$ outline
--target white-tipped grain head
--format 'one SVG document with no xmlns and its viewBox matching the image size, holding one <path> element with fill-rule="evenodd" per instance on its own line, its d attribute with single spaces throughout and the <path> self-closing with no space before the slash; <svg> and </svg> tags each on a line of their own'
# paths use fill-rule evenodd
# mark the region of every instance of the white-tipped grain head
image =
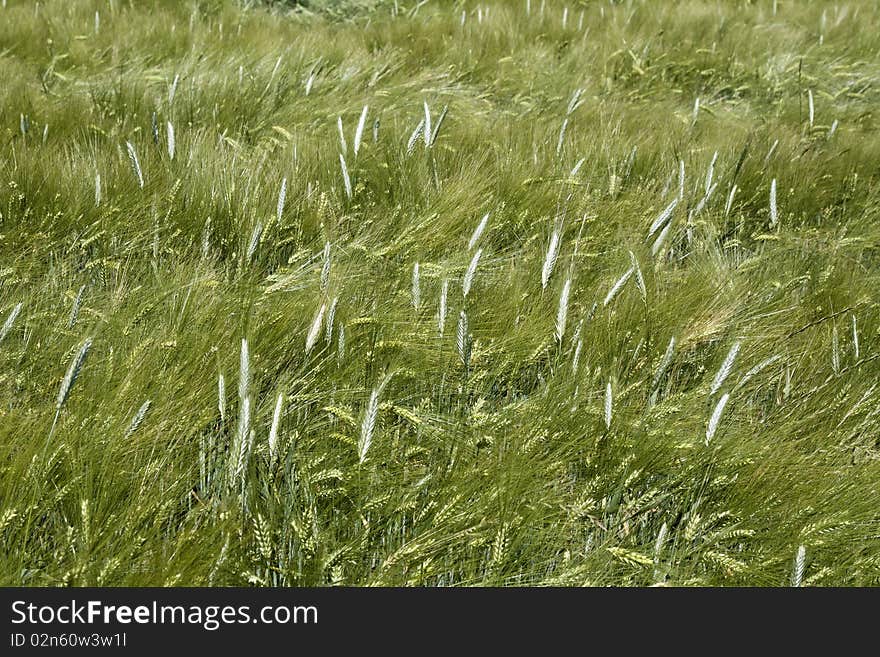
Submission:
<svg viewBox="0 0 880 657">
<path fill-rule="evenodd" d="M 447 303 L 449 283 L 449 279 L 443 279 L 441 286 L 438 314 L 438 327 L 440 336 L 442 337 L 444 333 L 445 323 L 447 312 Z"/>
<path fill-rule="evenodd" d="M 350 199 L 352 196 L 352 187 L 350 178 L 348 170 L 345 159 L 341 152 L 339 155 L 341 169 L 346 196 Z"/>
<path fill-rule="evenodd" d="M 604 405 L 604 416 L 606 429 L 610 429 L 612 420 L 613 404 L 613 395 L 611 382 L 609 381 L 606 386 Z"/>
<path fill-rule="evenodd" d="M 250 381 L 249 350 L 249 345 L 247 339 L 242 339 L 240 353 L 239 391 L 239 400 L 242 401 L 248 396 Z"/>
<path fill-rule="evenodd" d="M 718 401 L 710 418 L 707 426 L 705 442 L 707 446 L 715 434 L 719 425 L 722 414 L 729 398 L 729 394 L 725 393 Z"/>
<path fill-rule="evenodd" d="M 665 225 L 672 215 L 679 202 L 679 198 L 674 198 L 656 218 L 652 223 L 647 234 L 646 241 L 650 239 L 655 233 L 658 230 Z"/>
<path fill-rule="evenodd" d="M 420 307 L 421 298 L 420 291 L 420 278 L 419 263 L 417 262 L 413 265 L 412 275 L 411 298 L 412 307 L 417 311 Z"/>
<path fill-rule="evenodd" d="M 631 267 L 616 281 L 606 296 L 603 302 L 603 307 L 607 307 L 619 293 L 629 279 L 634 274 L 634 269 Z"/>
<path fill-rule="evenodd" d="M 773 228 L 778 222 L 777 195 L 777 182 L 775 178 L 771 181 L 770 194 L 770 224 Z"/>
<path fill-rule="evenodd" d="M 276 212 L 276 220 L 280 225 L 285 206 L 287 189 L 287 179 L 285 176 L 282 180 L 277 201 Z"/>
<path fill-rule="evenodd" d="M 326 289 L 329 283 L 329 279 L 331 267 L 331 244 L 328 240 L 325 244 L 323 252 L 322 267 L 320 277 L 320 286 L 322 290 Z"/>
<path fill-rule="evenodd" d="M 482 253 L 482 249 L 478 249 L 472 258 L 463 278 L 462 287 L 463 296 L 467 296 L 471 288 L 479 262 Z"/>
<path fill-rule="evenodd" d="M 468 360 L 469 352 L 468 337 L 468 319 L 464 310 L 460 310 L 460 315 L 457 332 L 457 347 L 459 356 L 463 364 L 467 366 Z"/>
<path fill-rule="evenodd" d="M 220 414 L 221 422 L 225 422 L 226 396 L 225 376 L 221 373 L 218 377 L 218 407 Z"/>
<path fill-rule="evenodd" d="M 339 116 L 338 119 L 337 124 L 340 142 L 340 149 L 342 154 L 347 154 L 347 143 L 344 134 L 343 126 L 341 116 Z"/>
<path fill-rule="evenodd" d="M 353 150 L 355 156 L 357 156 L 359 152 L 366 120 L 369 106 L 365 105 L 360 116 L 357 126 L 354 139 Z"/>
<path fill-rule="evenodd" d="M 559 230 L 555 228 L 550 241 L 542 269 L 541 277 L 542 289 L 546 288 L 552 274 L 558 256 L 560 240 Z"/>
<path fill-rule="evenodd" d="M 140 163 L 134 146 L 130 142 L 126 141 L 126 145 L 129 158 L 140 188 L 144 188 L 144 178 Z"/>
<path fill-rule="evenodd" d="M 0 343 L 4 340 L 11 330 L 22 308 L 22 304 L 20 301 L 11 311 L 7 317 L 2 327 L 0 327 Z"/>
<path fill-rule="evenodd" d="M 740 342 L 736 341 L 731 347 L 721 366 L 712 382 L 709 394 L 713 396 L 720 388 L 729 375 L 732 370 L 735 360 L 740 349 Z"/>
<path fill-rule="evenodd" d="M 326 311 L 326 304 L 322 304 L 314 318 L 306 338 L 305 347 L 305 353 L 308 354 L 314 346 L 321 331 L 323 323 L 324 314 Z"/>
<path fill-rule="evenodd" d="M 279 393 L 276 403 L 269 435 L 268 445 L 269 449 L 270 463 L 274 463 L 277 457 L 277 449 L 278 437 L 281 415 L 283 407 L 283 402 L 284 398 L 283 393 Z"/>
<path fill-rule="evenodd" d="M 557 313 L 555 332 L 557 341 L 561 344 L 565 333 L 567 319 L 569 299 L 571 283 L 571 278 L 567 278 L 565 282 L 562 291 L 560 295 Z"/>
<path fill-rule="evenodd" d="M 468 250 L 471 250 L 475 246 L 482 235 L 487 225 L 490 214 L 486 213 L 483 217 L 474 231 L 468 243 Z"/>
<path fill-rule="evenodd" d="M 431 137 L 432 133 L 431 126 L 431 116 L 430 112 L 429 107 L 426 101 L 424 103 L 424 131 L 423 129 L 424 137 L 424 142 L 426 147 L 429 147 L 431 144 Z"/>
<path fill-rule="evenodd" d="M 806 550 L 804 545 L 799 545 L 794 561 L 791 579 L 791 586 L 798 588 L 802 587 L 806 563 Z"/>
<path fill-rule="evenodd" d="M 366 459 L 371 443 L 378 411 L 379 401 L 380 387 L 375 387 L 371 393 L 364 415 L 362 422 L 360 438 L 358 444 L 359 462 L 363 463 Z"/>
<path fill-rule="evenodd" d="M 59 410 L 64 404 L 68 398 L 71 390 L 81 370 L 92 344 L 92 338 L 88 337 L 83 343 L 70 364 L 63 380 L 62 381 L 56 402 L 56 406 Z"/>
<path fill-rule="evenodd" d="M 425 123 L 424 118 L 422 118 L 419 123 L 411 134 L 407 144 L 407 155 L 411 155 L 414 150 L 416 143 L 423 131 Z"/>
<path fill-rule="evenodd" d="M 167 147 L 170 160 L 173 160 L 175 155 L 176 145 L 175 133 L 173 125 L 169 120 L 166 127 L 167 137 Z"/>
</svg>

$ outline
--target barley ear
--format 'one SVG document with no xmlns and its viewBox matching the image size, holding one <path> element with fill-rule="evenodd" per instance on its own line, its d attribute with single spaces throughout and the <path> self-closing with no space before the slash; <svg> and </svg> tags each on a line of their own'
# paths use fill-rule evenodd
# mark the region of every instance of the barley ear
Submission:
<svg viewBox="0 0 880 657">
<path fill-rule="evenodd" d="M 69 397 L 72 388 L 82 368 L 92 343 L 92 338 L 88 337 L 84 342 L 71 362 L 61 384 L 56 402 L 56 413 L 49 435 L 50 439 L 53 434 L 59 418 L 61 410 Z"/>
</svg>

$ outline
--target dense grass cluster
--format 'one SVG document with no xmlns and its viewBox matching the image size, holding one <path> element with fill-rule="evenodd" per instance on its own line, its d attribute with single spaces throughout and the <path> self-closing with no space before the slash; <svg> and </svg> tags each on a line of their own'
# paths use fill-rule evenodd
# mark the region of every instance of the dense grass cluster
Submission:
<svg viewBox="0 0 880 657">
<path fill-rule="evenodd" d="M 321 3 L 199 1 L 3 0 L 0 23 L 0 583 L 32 585 L 864 585 L 880 583 L 880 317 L 877 302 L 880 226 L 878 103 L 880 9 L 876 3 L 689 0 L 685 2 L 428 1 Z"/>
</svg>

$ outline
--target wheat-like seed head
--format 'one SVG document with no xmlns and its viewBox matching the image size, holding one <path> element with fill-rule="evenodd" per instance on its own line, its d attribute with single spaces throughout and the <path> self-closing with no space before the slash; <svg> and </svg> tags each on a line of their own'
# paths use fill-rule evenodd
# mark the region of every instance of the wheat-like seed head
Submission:
<svg viewBox="0 0 880 657">
<path fill-rule="evenodd" d="M 152 403 L 151 400 L 146 400 L 142 405 L 133 418 L 127 431 L 124 437 L 126 440 L 134 434 L 143 421 Z"/>
<path fill-rule="evenodd" d="M 166 127 L 167 139 L 167 147 L 169 155 L 169 159 L 173 160 L 175 155 L 176 145 L 175 133 L 173 125 L 169 120 Z"/>
<path fill-rule="evenodd" d="M 581 338 L 576 338 L 576 345 L 573 356 L 572 361 L 572 372 L 575 376 L 577 373 L 581 351 L 582 351 L 583 341 Z"/>
<path fill-rule="evenodd" d="M 565 282 L 559 300 L 556 321 L 556 330 L 555 334 L 557 340 L 561 345 L 564 335 L 567 321 L 568 307 L 571 283 L 570 276 Z"/>
<path fill-rule="evenodd" d="M 19 315 L 22 308 L 22 302 L 19 302 L 12 310 L 5 321 L 2 327 L 0 327 L 0 342 L 2 342 L 10 332 L 13 325 Z"/>
<path fill-rule="evenodd" d="M 560 131 L 557 144 L 556 153 L 557 157 L 559 157 L 561 153 L 569 120 L 568 116 L 566 116 L 563 121 Z"/>
<path fill-rule="evenodd" d="M 836 324 L 832 329 L 832 351 L 831 355 L 832 359 L 832 368 L 835 374 L 840 373 L 840 364 L 839 341 L 838 330 Z"/>
<path fill-rule="evenodd" d="M 664 522 L 661 527 L 656 538 L 654 548 L 654 561 L 657 563 L 664 547 L 668 531 L 668 526 L 666 522 Z"/>
<path fill-rule="evenodd" d="M 467 296 L 471 288 L 479 261 L 482 254 L 482 249 L 478 249 L 472 258 L 463 278 L 462 287 L 463 297 Z"/>
<path fill-rule="evenodd" d="M 773 228 L 778 222 L 777 197 L 777 183 L 775 178 L 771 181 L 770 194 L 770 224 Z"/>
<path fill-rule="evenodd" d="M 613 395 L 611 382 L 607 381 L 606 387 L 604 405 L 604 416 L 606 429 L 610 429 L 612 420 L 613 402 Z"/>
<path fill-rule="evenodd" d="M 682 201 L 684 197 L 685 185 L 685 165 L 683 160 L 680 160 L 679 165 L 679 191 L 678 200 Z"/>
<path fill-rule="evenodd" d="M 571 115 L 577 108 L 581 106 L 582 102 L 580 98 L 583 92 L 583 88 L 577 88 L 573 93 L 566 110 L 566 116 Z"/>
<path fill-rule="evenodd" d="M 341 168 L 345 190 L 346 194 L 349 199 L 352 197 L 352 188 L 348 170 L 345 159 L 342 153 L 340 153 L 339 156 Z"/>
<path fill-rule="evenodd" d="M 347 154 L 347 143 L 344 134 L 343 126 L 341 116 L 339 116 L 338 119 L 337 124 L 340 142 L 340 148 L 342 154 Z"/>
<path fill-rule="evenodd" d="M 359 462 L 363 463 L 367 456 L 368 451 L 371 445 L 378 409 L 380 387 L 375 387 L 372 392 L 364 414 L 361 429 L 361 434 L 358 444 Z"/>
<path fill-rule="evenodd" d="M 467 316 L 464 310 L 460 310 L 460 315 L 457 332 L 457 347 L 460 358 L 463 364 L 466 366 L 468 362 L 468 321 Z"/>
<path fill-rule="evenodd" d="M 715 166 L 718 156 L 718 151 L 715 151 L 708 167 L 707 172 L 705 186 L 706 195 L 708 196 L 712 185 L 714 174 L 714 170 Z"/>
<path fill-rule="evenodd" d="M 800 588 L 803 583 L 803 576 L 805 571 L 806 559 L 806 550 L 804 545 L 799 545 L 794 562 L 791 583 L 792 587 Z"/>
<path fill-rule="evenodd" d="M 270 459 L 270 463 L 274 463 L 277 456 L 277 446 L 278 436 L 281 414 L 283 406 L 284 397 L 283 393 L 279 393 L 276 403 L 269 435 L 268 443 Z"/>
<path fill-rule="evenodd" d="M 205 222 L 202 238 L 202 258 L 207 259 L 210 253 L 211 239 L 212 232 L 211 217 L 208 217 Z"/>
<path fill-rule="evenodd" d="M 325 244 L 323 252 L 322 268 L 320 278 L 320 286 L 322 290 L 326 289 L 329 283 L 329 279 L 331 264 L 331 260 L 330 256 L 331 252 L 331 244 L 328 240 Z"/>
<path fill-rule="evenodd" d="M 439 134 L 441 127 L 448 112 L 448 106 L 444 106 L 434 126 L 430 141 L 429 146 L 433 146 Z"/>
<path fill-rule="evenodd" d="M 72 328 L 75 324 L 77 320 L 79 310 L 86 285 L 82 284 L 74 300 L 69 317 L 67 327 Z M 0 331 L 0 341 L 2 341 L 2 331 Z"/>
<path fill-rule="evenodd" d="M 231 474 L 233 482 L 243 473 L 246 467 L 249 455 L 251 438 L 252 433 L 250 429 L 251 411 L 251 402 L 250 397 L 246 396 L 242 401 L 240 409 L 239 424 L 236 440 L 234 453 L 236 454 L 236 460 L 235 467 Z"/>
<path fill-rule="evenodd" d="M 282 180 L 281 186 L 279 192 L 276 209 L 276 220 L 280 225 L 285 205 L 287 188 L 287 179 L 285 176 Z"/>
<path fill-rule="evenodd" d="M 719 390 L 732 370 L 736 358 L 740 348 L 740 342 L 736 341 L 731 347 L 726 357 L 712 382 L 709 394 L 712 395 Z"/>
<path fill-rule="evenodd" d="M 634 274 L 634 269 L 631 267 L 618 279 L 609 291 L 603 302 L 603 307 L 607 307 L 614 299 L 629 279 Z"/>
<path fill-rule="evenodd" d="M 486 213 L 483 217 L 474 231 L 468 243 L 468 250 L 471 250 L 476 244 L 480 238 L 486 227 L 489 219 L 490 213 Z"/>
<path fill-rule="evenodd" d="M 542 290 L 546 288 L 553 271 L 557 258 L 559 249 L 560 237 L 558 229 L 554 229 L 543 264 L 541 276 Z"/>
<path fill-rule="evenodd" d="M 169 106 L 173 104 L 180 77 L 177 73 L 174 78 L 172 83 L 169 88 L 168 102 Z"/>
<path fill-rule="evenodd" d="M 852 335 L 854 354 L 855 359 L 858 360 L 860 355 L 860 351 L 859 338 L 857 327 L 857 321 L 855 315 L 851 315 L 852 329 Z"/>
<path fill-rule="evenodd" d="M 245 261 L 249 263 L 253 257 L 259 244 L 263 228 L 261 222 L 257 222 L 252 232 L 248 245 L 246 253 Z"/>
<path fill-rule="evenodd" d="M 406 149 L 407 155 L 411 155 L 415 147 L 415 145 L 421 134 L 424 128 L 425 122 L 424 118 L 422 118 L 412 133 L 407 143 L 407 147 Z"/>
<path fill-rule="evenodd" d="M 668 221 L 679 202 L 679 198 L 674 198 L 658 216 L 652 223 L 647 234 L 646 241 L 650 239 L 654 234 L 658 230 Z"/>
<path fill-rule="evenodd" d="M 226 394 L 225 378 L 221 372 L 218 377 L 218 407 L 220 414 L 221 422 L 225 422 Z"/>
<path fill-rule="evenodd" d="M 327 314 L 325 333 L 325 338 L 328 343 L 330 343 L 332 339 L 333 327 L 336 310 L 338 302 L 338 296 L 334 296 L 330 304 Z"/>
<path fill-rule="evenodd" d="M 705 442 L 707 446 L 714 436 L 717 430 L 723 412 L 729 398 L 729 394 L 725 393 L 719 400 L 716 405 L 708 423 Z"/>
<path fill-rule="evenodd" d="M 441 290 L 438 313 L 438 327 L 440 336 L 442 337 L 444 332 L 446 316 L 447 314 L 447 302 L 449 282 L 449 279 L 444 279 L 441 285 Z"/>
<path fill-rule="evenodd" d="M 689 218 L 692 218 L 698 215 L 704 208 L 717 186 L 717 183 L 711 186 L 695 207 L 689 214 Z"/>
<path fill-rule="evenodd" d="M 56 403 L 56 408 L 60 410 L 68 398 L 71 390 L 81 370 L 92 344 L 92 338 L 88 337 L 84 342 L 71 362 L 65 376 L 62 381 Z"/>
<path fill-rule="evenodd" d="M 419 263 L 417 262 L 413 266 L 412 277 L 411 300 L 413 308 L 418 311 L 420 307 L 420 282 Z"/>
<path fill-rule="evenodd" d="M 776 354 L 762 361 L 758 364 L 747 371 L 733 389 L 734 392 L 744 386 L 748 381 L 765 368 L 775 362 L 781 359 L 782 355 Z"/>
<path fill-rule="evenodd" d="M 427 149 L 431 144 L 431 138 L 432 134 L 431 125 L 431 117 L 429 107 L 426 101 L 424 101 L 424 114 L 425 118 L 424 129 L 424 142 Z"/>
<path fill-rule="evenodd" d="M 671 337 L 663 357 L 658 367 L 653 380 L 652 388 L 656 389 L 673 358 L 675 345 L 675 336 Z"/>
<path fill-rule="evenodd" d="M 651 253 L 652 257 L 656 257 L 665 242 L 673 222 L 669 222 L 661 231 L 651 248 Z"/>
<path fill-rule="evenodd" d="M 368 111 L 368 106 L 365 105 L 360 116 L 357 126 L 354 138 L 353 151 L 356 158 L 359 152 Z"/>
<path fill-rule="evenodd" d="M 632 265 L 632 268 L 636 276 L 636 284 L 642 298 L 643 302 L 647 302 L 647 293 L 646 286 L 642 271 L 637 259 L 633 252 L 630 249 L 629 253 Z"/>
<path fill-rule="evenodd" d="M 250 384 L 249 346 L 247 339 L 242 339 L 241 343 L 240 356 L 239 385 L 239 400 L 243 401 L 247 398 Z"/>
<path fill-rule="evenodd" d="M 725 209 L 725 216 L 728 216 L 733 203 L 734 197 L 736 192 L 738 188 L 736 184 L 733 184 L 730 191 L 726 204 Z"/>
<path fill-rule="evenodd" d="M 812 90 L 808 90 L 808 102 L 809 124 L 810 128 L 812 128 L 814 123 L 814 99 L 813 95 Z"/>
<path fill-rule="evenodd" d="M 326 310 L 326 304 L 322 304 L 315 316 L 312 324 L 306 338 L 305 347 L 305 353 L 308 354 L 311 350 L 316 342 L 317 338 L 321 331 L 324 314 Z"/>
<path fill-rule="evenodd" d="M 135 148 L 130 142 L 126 141 L 126 145 L 131 164 L 138 181 L 140 189 L 144 187 L 144 179 L 141 167 Z"/>
</svg>

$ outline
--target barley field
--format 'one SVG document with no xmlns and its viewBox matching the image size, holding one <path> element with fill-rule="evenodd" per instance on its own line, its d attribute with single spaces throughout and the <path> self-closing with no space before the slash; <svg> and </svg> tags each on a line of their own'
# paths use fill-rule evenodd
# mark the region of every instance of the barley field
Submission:
<svg viewBox="0 0 880 657">
<path fill-rule="evenodd" d="M 868 1 L 720 0 L 258 2 L 254 0 L 1 0 L 0 34 L 0 585 L 511 586 L 839 586 L 880 584 L 880 134 L 880 4 Z"/>
</svg>

